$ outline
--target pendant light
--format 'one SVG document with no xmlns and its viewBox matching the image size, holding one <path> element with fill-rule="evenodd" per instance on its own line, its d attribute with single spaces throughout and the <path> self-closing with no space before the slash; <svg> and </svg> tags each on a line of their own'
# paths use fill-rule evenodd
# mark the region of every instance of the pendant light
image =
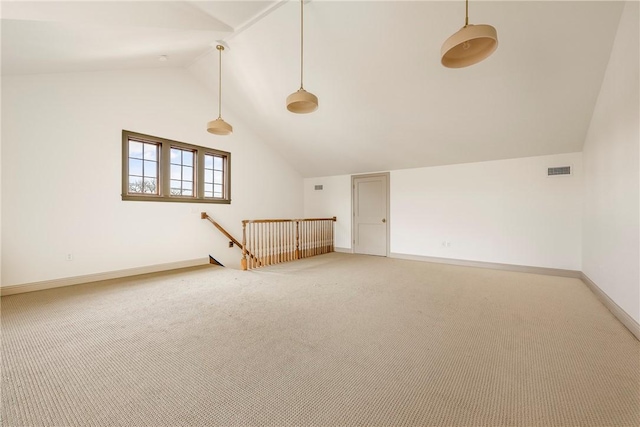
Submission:
<svg viewBox="0 0 640 427">
<path fill-rule="evenodd" d="M 318 98 L 313 94 L 303 89 L 303 56 L 304 48 L 303 44 L 304 40 L 304 0 L 301 0 L 301 41 L 300 45 L 301 49 L 301 82 L 300 89 L 287 97 L 287 109 L 291 112 L 299 114 L 304 114 L 314 112 L 318 107 Z"/>
<path fill-rule="evenodd" d="M 450 68 L 463 68 L 477 63 L 483 60 L 489 56 L 496 50 L 498 43 L 496 30 L 493 26 L 484 24 L 478 25 L 470 25 L 468 22 L 468 0 L 466 0 L 466 14 L 464 27 L 447 39 L 444 43 L 441 49 L 441 62 L 443 66 Z"/>
<path fill-rule="evenodd" d="M 219 101 L 218 105 L 219 109 L 219 115 L 217 119 L 210 121 L 207 125 L 207 131 L 213 134 L 218 135 L 230 135 L 233 131 L 233 127 L 222 119 L 221 114 L 221 78 L 222 68 L 221 64 L 222 60 L 222 51 L 225 49 L 223 45 L 219 44 L 215 47 L 219 52 Z"/>
</svg>

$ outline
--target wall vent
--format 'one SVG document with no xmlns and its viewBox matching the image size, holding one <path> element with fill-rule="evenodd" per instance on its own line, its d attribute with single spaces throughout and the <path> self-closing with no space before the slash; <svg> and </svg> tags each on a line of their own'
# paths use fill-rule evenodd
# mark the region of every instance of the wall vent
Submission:
<svg viewBox="0 0 640 427">
<path fill-rule="evenodd" d="M 571 169 L 571 166 L 564 166 L 560 167 L 549 167 L 548 170 L 547 175 L 550 176 L 572 175 Z"/>
<path fill-rule="evenodd" d="M 321 190 L 323 190 L 323 185 L 315 185 L 315 189 L 316 191 Z"/>
</svg>

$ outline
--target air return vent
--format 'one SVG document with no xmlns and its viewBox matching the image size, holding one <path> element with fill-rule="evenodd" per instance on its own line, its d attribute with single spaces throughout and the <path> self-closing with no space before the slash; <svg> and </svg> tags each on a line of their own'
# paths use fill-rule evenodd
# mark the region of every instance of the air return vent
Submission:
<svg viewBox="0 0 640 427">
<path fill-rule="evenodd" d="M 315 187 L 314 187 L 316 191 L 323 190 L 323 185 L 315 185 Z"/>
<path fill-rule="evenodd" d="M 549 167 L 548 170 L 547 175 L 550 176 L 554 176 L 571 175 L 571 166 L 564 166 L 560 167 Z"/>
</svg>

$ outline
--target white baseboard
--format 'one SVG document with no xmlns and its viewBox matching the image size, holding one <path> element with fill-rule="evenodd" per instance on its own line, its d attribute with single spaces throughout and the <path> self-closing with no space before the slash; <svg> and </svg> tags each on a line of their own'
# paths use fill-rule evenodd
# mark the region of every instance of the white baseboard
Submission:
<svg viewBox="0 0 640 427">
<path fill-rule="evenodd" d="M 352 253 L 352 249 L 350 248 L 348 248 L 334 247 L 334 252 L 345 253 Z"/>
<path fill-rule="evenodd" d="M 581 278 L 581 271 L 560 269 L 518 265 L 484 262 L 434 257 L 395 253 L 391 253 L 389 258 L 394 258 L 401 259 L 419 261 L 462 266 L 492 269 L 538 274 L 556 276 L 576 278 Z"/>
<path fill-rule="evenodd" d="M 639 341 L 640 339 L 640 324 L 637 322 L 602 290 L 599 286 L 583 273 L 581 273 L 581 278 L 582 280 L 605 306 Z"/>
<path fill-rule="evenodd" d="M 29 292 L 74 285 L 112 279 L 171 270 L 199 266 L 209 264 L 209 257 L 154 265 L 153 265 L 113 271 L 65 278 L 22 284 L 5 286 L 0 287 L 0 294 L 3 296 Z"/>
</svg>

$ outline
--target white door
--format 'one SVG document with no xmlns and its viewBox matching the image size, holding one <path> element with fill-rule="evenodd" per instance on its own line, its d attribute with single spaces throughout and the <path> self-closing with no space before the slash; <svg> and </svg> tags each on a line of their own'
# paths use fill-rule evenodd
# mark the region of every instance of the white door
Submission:
<svg viewBox="0 0 640 427">
<path fill-rule="evenodd" d="M 378 174 L 380 175 L 353 176 L 353 236 L 354 252 L 360 254 L 387 256 L 388 202 L 387 198 L 388 174 Z"/>
</svg>

